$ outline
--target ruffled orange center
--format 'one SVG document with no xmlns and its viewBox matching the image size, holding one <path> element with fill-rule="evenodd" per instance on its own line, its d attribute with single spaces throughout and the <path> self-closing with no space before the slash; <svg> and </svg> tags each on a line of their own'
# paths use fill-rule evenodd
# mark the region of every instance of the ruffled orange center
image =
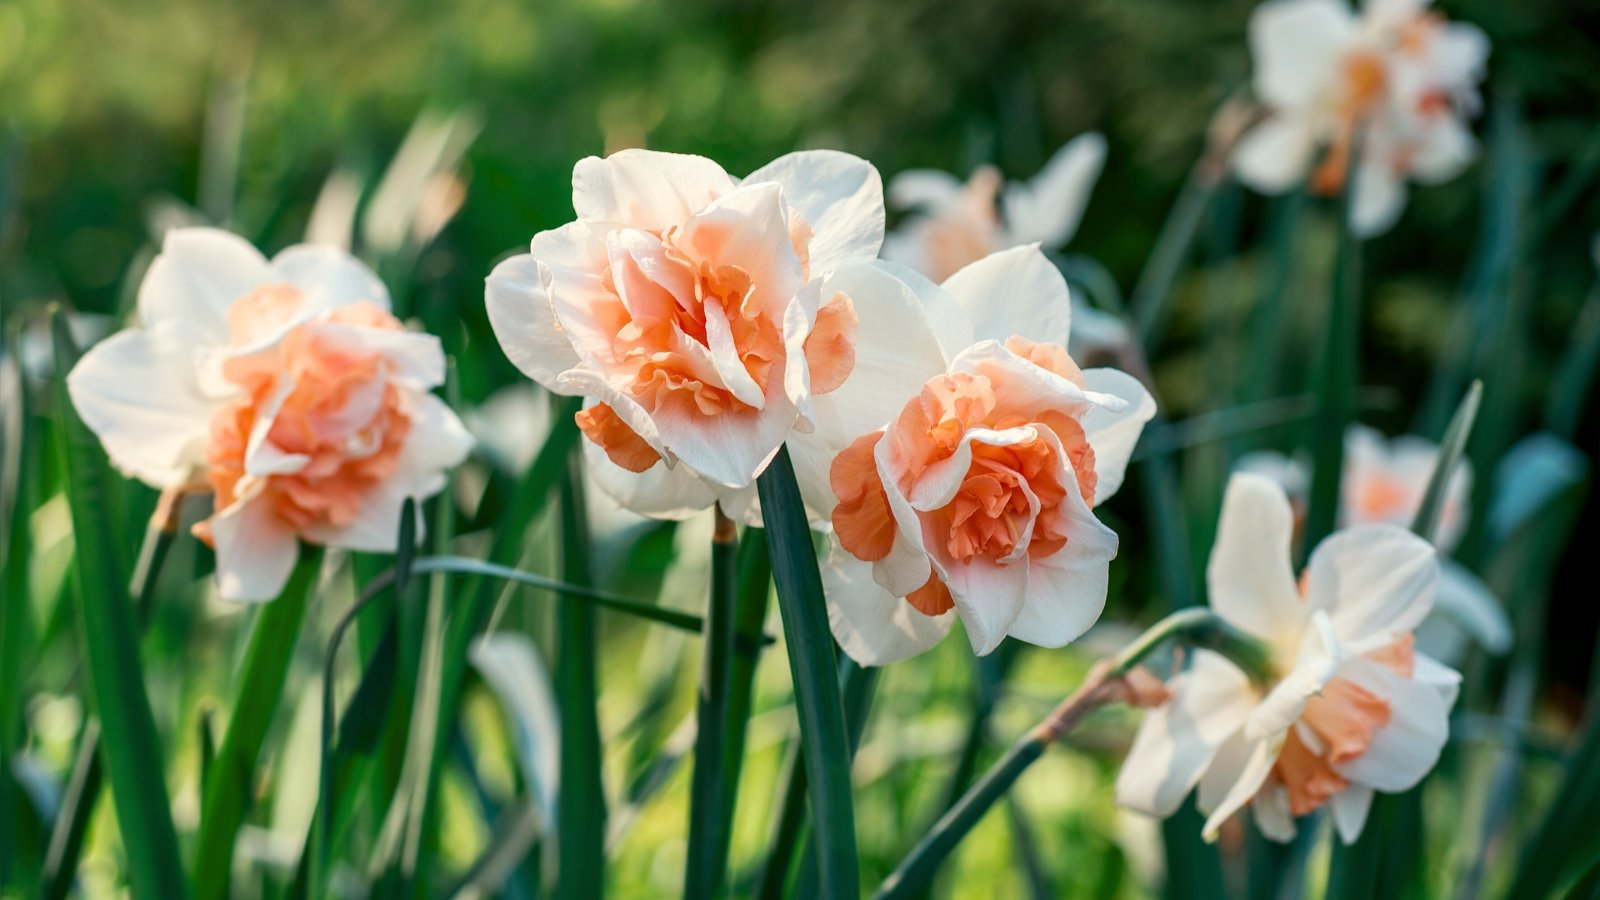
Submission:
<svg viewBox="0 0 1600 900">
<path fill-rule="evenodd" d="M 1415 492 L 1407 484 L 1386 473 L 1374 473 L 1363 479 L 1353 498 L 1355 520 L 1364 522 L 1397 521 L 1409 515 L 1413 510 L 1418 501 Z"/>
<path fill-rule="evenodd" d="M 611 348 L 616 364 L 607 375 L 647 412 L 675 411 L 704 418 L 758 412 L 771 390 L 781 387 L 786 356 L 782 330 L 783 311 L 747 267 L 725 261 L 724 245 L 739 238 L 733 228 L 702 227 L 691 240 L 676 226 L 655 235 L 632 231 L 628 240 L 644 240 L 649 246 L 630 250 L 622 239 L 612 242 L 609 265 L 599 275 L 605 298 L 595 304 L 595 316 L 603 328 L 614 335 Z M 837 389 L 854 368 L 858 318 L 850 297 L 840 291 L 822 303 L 803 349 L 814 395 Z M 602 447 L 613 461 L 632 471 L 643 471 L 661 457 L 604 403 L 591 408 L 579 422 L 585 435 Z M 799 261 L 802 278 L 808 275 L 811 227 L 797 215 L 789 216 L 788 238 Z M 730 352 L 741 372 L 720 371 L 713 359 Z"/>
<path fill-rule="evenodd" d="M 354 521 L 369 490 L 393 474 L 411 426 L 404 397 L 389 380 L 390 363 L 383 355 L 325 324 L 402 331 L 401 322 L 375 304 L 359 303 L 339 308 L 291 328 L 268 349 L 227 361 L 222 374 L 245 392 L 213 415 L 207 452 L 208 476 L 219 512 L 249 493 L 269 506 L 296 531 L 318 526 L 342 527 Z M 304 294 L 289 285 L 266 285 L 238 300 L 229 310 L 230 344 L 237 349 L 264 339 L 289 322 L 304 301 Z M 304 459 L 279 474 L 249 475 L 245 469 L 251 434 L 266 416 L 272 419 L 264 439 L 280 454 Z M 194 531 L 210 543 L 209 523 L 200 523 Z"/>
<path fill-rule="evenodd" d="M 1076 489 L 1092 505 L 1096 486 L 1093 451 L 1076 416 L 1062 409 L 1011 409 L 992 379 L 1007 377 L 1007 370 L 996 368 L 990 375 L 958 372 L 936 376 L 909 402 L 887 431 L 861 436 L 834 458 L 830 471 L 831 487 L 838 501 L 831 519 L 843 549 L 865 562 L 883 560 L 893 549 L 897 526 L 874 454 L 880 440 L 889 439 L 894 484 L 907 497 L 932 468 L 952 458 L 973 429 L 1000 431 L 1032 425 L 1035 435 L 1009 445 L 970 441 L 971 458 L 951 499 L 937 509 L 919 513 L 925 539 L 939 540 L 938 553 L 952 561 L 964 563 L 979 559 L 1003 566 L 1028 558 L 1045 558 L 1060 551 L 1068 541 L 1067 490 Z M 1082 376 L 1063 348 L 1011 338 L 1006 347 L 1033 364 L 1081 384 Z M 926 585 L 905 599 L 920 611 L 935 616 L 952 606 L 948 588 L 934 574 Z M 1077 479 L 1070 487 L 1061 480 L 1062 452 Z"/>
<path fill-rule="evenodd" d="M 1314 191 L 1323 195 L 1337 194 L 1344 186 L 1357 130 L 1381 101 L 1388 86 L 1387 66 L 1382 56 L 1373 51 L 1364 50 L 1351 53 L 1341 60 L 1335 110 L 1338 121 L 1338 129 L 1326 155 L 1312 177 L 1311 183 Z"/>
<path fill-rule="evenodd" d="M 1368 751 L 1376 733 L 1390 722 L 1391 710 L 1389 702 L 1347 678 L 1335 678 L 1317 695 L 1308 700 L 1296 725 L 1291 728 L 1273 770 L 1273 778 L 1287 789 L 1292 815 L 1303 816 L 1322 807 L 1327 801 L 1350 786 L 1348 780 L 1339 775 L 1334 766 L 1352 761 Z M 1409 678 L 1414 669 L 1414 637 L 1408 634 L 1365 657 Z"/>
</svg>

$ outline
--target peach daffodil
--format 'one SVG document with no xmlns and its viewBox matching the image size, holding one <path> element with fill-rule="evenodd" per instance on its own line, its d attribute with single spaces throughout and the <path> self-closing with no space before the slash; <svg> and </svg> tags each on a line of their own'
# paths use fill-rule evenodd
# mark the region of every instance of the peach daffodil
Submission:
<svg viewBox="0 0 1600 900">
<path fill-rule="evenodd" d="M 1510 647 L 1511 625 L 1505 610 L 1486 585 L 1467 568 L 1449 558 L 1466 526 L 1473 475 L 1469 461 L 1461 460 L 1448 481 L 1434 542 L 1440 553 L 1440 579 L 1434 612 L 1417 630 L 1418 647 L 1439 660 L 1458 662 L 1469 638 L 1493 653 L 1503 653 Z M 1380 524 L 1409 527 L 1420 508 L 1438 456 L 1438 445 L 1418 436 L 1402 436 L 1390 439 L 1368 426 L 1356 424 L 1346 430 L 1338 521 L 1341 527 Z M 1310 485 L 1310 468 L 1304 460 L 1260 450 L 1241 458 L 1235 470 L 1255 473 L 1276 481 L 1288 495 L 1298 521 L 1303 512 Z"/>
<path fill-rule="evenodd" d="M 624 504 L 645 515 L 680 516 L 718 502 L 749 513 L 755 479 L 792 431 L 812 428 L 815 401 L 842 386 L 870 349 L 858 333 L 862 311 L 873 299 L 841 291 L 829 277 L 875 260 L 882 241 L 884 217 L 881 182 L 871 164 L 842 152 L 810 151 L 787 154 L 740 181 L 702 157 L 639 150 L 579 161 L 573 175 L 575 221 L 533 237 L 530 252 L 503 261 L 487 279 L 487 307 L 495 333 L 507 355 L 527 375 L 555 393 L 586 398 L 578 419 L 597 479 Z"/>
<path fill-rule="evenodd" d="M 902 345 L 928 348 L 893 379 L 869 379 L 840 399 L 849 416 L 819 417 L 816 431 L 790 441 L 800 485 L 815 516 L 832 524 L 832 546 L 823 572 L 833 631 L 845 651 L 862 664 L 884 664 L 918 654 L 943 638 L 959 616 L 975 653 L 987 654 L 1007 636 L 1055 647 L 1075 639 L 1096 620 L 1105 602 L 1109 561 L 1116 554 L 1117 538 L 1091 511 L 1119 488 L 1129 456 L 1155 403 L 1133 377 L 1112 369 L 1080 369 L 1066 351 L 1072 309 L 1065 280 L 1037 247 L 1025 246 L 987 256 L 937 286 L 907 270 L 890 268 L 920 301 L 899 315 Z"/>
<path fill-rule="evenodd" d="M 1026 182 L 1004 182 L 997 168 L 987 165 L 976 168 L 964 183 L 947 172 L 929 169 L 907 170 L 891 178 L 888 185 L 889 206 L 908 212 L 901 225 L 884 238 L 883 258 L 907 267 L 938 283 L 993 252 L 1034 243 L 1049 251 L 1061 250 L 1075 234 L 1105 160 L 1106 144 L 1103 135 L 1088 132 L 1061 147 L 1035 176 Z M 1126 328 L 1117 317 L 1097 310 L 1074 295 L 1073 354 L 1114 346 L 1126 340 Z"/>
<path fill-rule="evenodd" d="M 296 561 L 298 540 L 353 550 L 393 551 L 404 499 L 429 497 L 445 486 L 444 471 L 464 459 L 471 442 L 456 415 L 428 391 L 444 381 L 445 357 L 436 337 L 407 331 L 390 311 L 387 291 L 369 269 L 339 249 L 310 245 L 291 247 L 269 261 L 244 240 L 213 228 L 170 230 L 138 289 L 138 309 L 143 328 L 127 329 L 92 347 L 68 376 L 73 404 L 120 469 L 159 489 L 174 489 L 202 481 L 215 493 L 214 513 L 194 530 L 216 550 L 219 591 L 227 599 L 258 601 L 276 597 Z"/>
<path fill-rule="evenodd" d="M 1470 24 L 1450 22 L 1428 8 L 1428 0 L 1366 0 L 1357 13 L 1343 0 L 1267 0 L 1253 12 L 1248 31 L 1254 64 L 1254 93 L 1267 109 L 1266 118 L 1243 136 L 1233 155 L 1235 169 L 1243 182 L 1265 193 L 1281 193 L 1307 181 L 1314 192 L 1333 195 L 1343 189 L 1347 170 L 1354 172 L 1354 192 L 1350 225 L 1360 236 L 1372 236 L 1391 227 L 1404 207 L 1407 180 L 1433 185 L 1454 178 L 1476 156 L 1476 143 L 1466 123 L 1480 105 L 1478 91 L 1489 49 L 1484 33 Z M 1326 149 L 1319 163 L 1313 159 L 1319 147 Z"/>
<path fill-rule="evenodd" d="M 1448 721 L 1461 676 L 1415 649 L 1413 633 L 1432 607 L 1439 571 L 1434 547 L 1410 532 L 1391 525 L 1359 526 L 1336 532 L 1316 548 L 1299 580 L 1289 564 L 1294 515 L 1282 489 L 1268 478 L 1238 473 L 1230 480 L 1206 577 L 1212 610 L 1230 625 L 1260 642 L 1267 649 L 1266 671 L 1249 673 L 1219 653 L 1197 649 L 1187 670 L 1176 676 L 1169 702 L 1146 714 L 1116 783 L 1121 804 L 1154 816 L 1171 816 L 1189 791 L 1197 788 L 1206 839 L 1214 841 L 1222 824 L 1248 805 L 1261 832 L 1276 842 L 1293 839 L 1298 818 L 1326 807 L 1342 840 L 1352 843 L 1361 831 L 1375 791 L 1398 792 L 1412 788 L 1432 769 L 1448 736 Z"/>
</svg>

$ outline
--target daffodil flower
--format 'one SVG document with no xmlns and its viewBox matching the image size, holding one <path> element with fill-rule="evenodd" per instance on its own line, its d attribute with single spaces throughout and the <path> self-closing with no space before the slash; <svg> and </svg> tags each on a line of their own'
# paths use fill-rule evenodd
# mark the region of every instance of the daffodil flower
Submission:
<svg viewBox="0 0 1600 900">
<path fill-rule="evenodd" d="M 815 433 L 795 436 L 790 444 L 802 492 L 816 517 L 832 525 L 831 551 L 823 573 L 833 632 L 846 652 L 863 664 L 879 665 L 916 655 L 940 641 L 959 616 L 975 653 L 989 653 L 1008 635 L 1037 644 L 1059 647 L 1080 635 L 1097 619 L 1105 603 L 1109 560 L 1116 555 L 1117 537 L 1091 510 L 1117 491 L 1143 425 L 1154 413 L 1154 401 L 1136 379 L 1115 369 L 1080 369 L 1067 352 L 1071 312 L 1067 286 L 1055 266 L 1034 246 L 1024 246 L 985 257 L 937 285 L 907 270 L 886 266 L 907 292 L 899 309 L 881 306 L 898 324 L 903 359 L 917 362 L 847 384 L 818 417 Z"/>
<path fill-rule="evenodd" d="M 1400 792 L 1412 788 L 1433 768 L 1445 742 L 1460 675 L 1416 650 L 1412 633 L 1432 609 L 1438 578 L 1437 554 L 1428 542 L 1394 525 L 1363 525 L 1336 532 L 1315 549 L 1302 577 L 1297 580 L 1289 562 L 1295 516 L 1282 489 L 1268 478 L 1238 473 L 1230 480 L 1206 577 L 1212 610 L 1233 627 L 1261 642 L 1269 653 L 1264 672 L 1248 672 L 1217 652 L 1196 649 L 1188 669 L 1175 678 L 1170 702 L 1146 714 L 1117 781 L 1117 798 L 1122 805 L 1155 816 L 1170 816 L 1189 792 L 1198 788 L 1198 806 L 1207 816 L 1203 836 L 1214 841 L 1223 823 L 1248 805 L 1261 832 L 1277 842 L 1293 839 L 1298 818 L 1326 806 L 1343 841 L 1352 843 L 1361 831 L 1375 791 Z"/>
<path fill-rule="evenodd" d="M 257 601 L 276 597 L 296 562 L 299 540 L 343 549 L 393 551 L 404 499 L 428 497 L 444 488 L 444 471 L 463 460 L 472 443 L 454 413 L 428 391 L 444 381 L 445 357 L 436 337 L 407 331 L 389 310 L 388 293 L 371 271 L 344 251 L 309 244 L 289 248 L 269 261 L 247 242 L 224 231 L 200 228 L 170 230 L 139 288 L 138 308 L 143 327 L 123 331 L 89 349 L 67 378 L 72 402 L 119 469 L 161 490 L 203 482 L 215 493 L 215 512 L 194 530 L 216 549 L 219 592 L 227 599 Z"/>
<path fill-rule="evenodd" d="M 1253 92 L 1267 110 L 1266 118 L 1243 136 L 1233 154 L 1234 168 L 1243 182 L 1265 193 L 1281 193 L 1306 182 L 1314 192 L 1327 195 L 1343 191 L 1347 171 L 1354 171 L 1354 192 L 1349 225 L 1363 237 L 1391 228 L 1404 207 L 1407 180 L 1436 185 L 1457 176 L 1476 156 L 1477 146 L 1466 122 L 1479 109 L 1478 87 L 1490 47 L 1483 33 L 1473 25 L 1449 22 L 1429 9 L 1427 0 L 1366 0 L 1357 13 L 1343 0 L 1269 0 L 1254 10 L 1248 27 L 1254 65 Z"/>
</svg>

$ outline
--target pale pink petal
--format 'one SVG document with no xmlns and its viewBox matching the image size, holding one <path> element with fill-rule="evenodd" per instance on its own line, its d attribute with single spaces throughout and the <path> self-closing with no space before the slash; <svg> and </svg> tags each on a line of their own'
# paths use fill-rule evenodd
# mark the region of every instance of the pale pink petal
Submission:
<svg viewBox="0 0 1600 900">
<path fill-rule="evenodd" d="M 1345 529 L 1327 538 L 1313 552 L 1306 569 L 1306 609 L 1327 612 L 1341 643 L 1351 645 L 1353 654 L 1371 651 L 1416 628 L 1433 607 L 1439 570 L 1434 547 L 1405 529 L 1387 525 L 1372 525 Z"/>
<path fill-rule="evenodd" d="M 362 302 L 371 303 L 386 311 L 390 309 L 390 296 L 385 286 L 369 268 L 345 250 L 329 245 L 300 244 L 286 249 L 273 258 L 269 266 L 269 282 L 291 284 L 304 292 L 311 308 L 319 311 Z"/>
<path fill-rule="evenodd" d="M 582 444 L 585 461 L 591 476 L 601 489 L 625 509 L 651 518 L 680 520 L 707 509 L 718 500 L 708 483 L 685 464 L 670 467 L 661 461 L 642 473 L 631 472 L 611 462 L 603 449 L 591 441 L 584 440 Z"/>
<path fill-rule="evenodd" d="M 1413 788 L 1436 764 L 1449 733 L 1449 713 L 1455 695 L 1442 693 L 1437 686 L 1421 679 L 1403 677 L 1383 666 L 1362 658 L 1348 661 L 1340 674 L 1387 701 L 1389 705 L 1389 721 L 1375 733 L 1366 751 L 1354 759 L 1334 766 L 1341 776 L 1383 792 L 1400 792 Z"/>
<path fill-rule="evenodd" d="M 1057 151 L 1034 178 L 1024 184 L 1007 184 L 1000 199 L 1008 238 L 1015 243 L 1038 243 L 1049 249 L 1058 249 L 1068 242 L 1077 229 L 1095 182 L 1103 166 L 1106 154 L 1106 140 L 1099 133 L 1088 133 L 1075 138 Z"/>
<path fill-rule="evenodd" d="M 981 656 L 992 652 L 1007 635 L 1023 607 L 1026 595 L 1027 579 L 1019 567 L 1005 567 L 981 556 L 966 562 L 934 560 L 935 566 L 950 592 L 974 653 Z"/>
<path fill-rule="evenodd" d="M 1281 194 L 1301 184 L 1308 175 L 1316 146 L 1316 132 L 1312 122 L 1287 111 L 1267 119 L 1246 132 L 1235 147 L 1232 156 L 1233 167 L 1241 182 L 1259 192 L 1267 194 Z"/>
<path fill-rule="evenodd" d="M 938 342 L 946 362 L 974 343 L 973 326 L 966 312 L 947 291 L 922 274 L 917 267 L 894 261 L 886 252 L 886 258 L 877 264 L 880 268 L 909 287 L 921 303 L 924 315 Z"/>
<path fill-rule="evenodd" d="M 1253 83 L 1255 95 L 1271 107 L 1300 108 L 1315 103 L 1332 87 L 1339 59 L 1351 44 L 1356 32 L 1354 16 L 1345 0 L 1270 0 L 1256 7 L 1249 19 L 1249 42 L 1254 66 Z"/>
<path fill-rule="evenodd" d="M 192 360 L 206 350 L 228 344 L 227 311 L 234 301 L 271 278 L 266 259 L 244 239 L 222 230 L 209 228 L 180 228 L 167 231 L 161 251 L 150 264 L 140 285 L 138 297 L 139 317 L 163 352 Z"/>
</svg>

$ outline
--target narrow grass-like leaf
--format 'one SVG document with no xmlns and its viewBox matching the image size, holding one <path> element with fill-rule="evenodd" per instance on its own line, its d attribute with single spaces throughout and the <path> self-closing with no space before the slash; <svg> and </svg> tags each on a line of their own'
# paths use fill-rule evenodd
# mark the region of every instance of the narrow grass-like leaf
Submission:
<svg viewBox="0 0 1600 900">
<path fill-rule="evenodd" d="M 555 683 L 562 721 L 560 763 L 561 798 L 557 810 L 559 864 L 556 891 L 557 900 L 588 900 L 604 893 L 606 800 L 602 778 L 603 759 L 597 712 L 597 635 L 594 609 L 578 604 L 563 604 L 557 609 L 556 626 L 558 635 Z M 584 476 L 579 452 L 575 449 L 569 454 L 567 475 L 560 488 L 562 576 L 568 582 L 587 586 L 592 580 L 588 531 L 583 497 Z"/>
<path fill-rule="evenodd" d="M 731 836 L 741 771 L 743 766 L 749 718 L 753 707 L 755 679 L 763 643 L 765 623 L 771 597 L 771 560 L 764 533 L 760 528 L 748 527 L 740 540 L 738 559 L 738 607 L 735 617 L 735 651 L 729 678 L 729 692 L 722 753 L 728 787 L 722 827 Z"/>
<path fill-rule="evenodd" d="M 697 725 L 690 793 L 688 851 L 685 866 L 684 897 L 716 898 L 722 895 L 729 837 L 727 809 L 732 786 L 723 756 L 727 740 L 730 692 L 735 645 L 735 623 L 738 600 L 738 542 L 736 525 L 717 507 L 711 554 L 711 586 L 702 651 L 701 681 L 697 697 Z"/>
<path fill-rule="evenodd" d="M 238 678 L 238 688 L 225 732 L 203 792 L 201 821 L 195 865 L 195 893 L 203 900 L 230 896 L 233 852 L 236 835 L 248 811 L 258 759 L 281 698 L 293 650 L 298 637 L 308 600 L 320 574 L 322 551 L 309 545 L 301 547 L 300 558 L 279 596 L 261 608 L 254 623 Z"/>
<path fill-rule="evenodd" d="M 823 897 L 855 897 L 860 891 L 847 732 L 823 592 L 807 518 L 786 447 L 781 449 L 757 480 L 799 713 L 801 743 L 821 872 Z"/>
<path fill-rule="evenodd" d="M 36 504 L 37 443 L 32 425 L 29 392 L 23 377 L 14 341 L 4 365 L 15 367 L 16 398 L 13 408 L 5 410 L 5 466 L 0 473 L 0 498 L 6 505 L 3 514 L 6 531 L 0 573 L 0 893 L 15 880 L 25 862 L 16 855 L 14 812 L 20 799 L 10 774 L 12 758 L 23 736 L 24 678 L 33 649 L 35 626 L 27 598 L 32 557 L 30 519 Z"/>
<path fill-rule="evenodd" d="M 101 446 L 77 416 L 64 379 L 78 358 L 63 315 L 58 309 L 51 317 L 56 369 L 56 399 L 62 464 L 70 479 L 68 497 L 76 546 L 74 580 L 80 629 L 93 703 L 105 738 L 100 747 L 110 779 L 133 891 L 146 897 L 183 898 L 190 889 L 184 879 L 165 781 L 165 761 L 146 690 L 139 657 L 136 626 L 112 521 L 104 512 L 110 507 L 110 470 Z"/>
<path fill-rule="evenodd" d="M 60 900 L 68 895 L 73 887 L 77 866 L 94 801 L 98 798 L 104 775 L 104 770 L 99 751 L 100 723 L 91 719 L 82 728 L 72 769 L 65 787 L 46 853 L 41 880 L 41 897 L 45 900 Z"/>
<path fill-rule="evenodd" d="M 1185 182 L 1158 235 L 1156 244 L 1130 298 L 1131 312 L 1135 318 L 1140 343 L 1147 348 L 1152 347 L 1160 340 L 1169 311 L 1169 301 L 1172 289 L 1187 260 L 1216 187 L 1212 180 L 1204 176 L 1197 167 Z"/>
<path fill-rule="evenodd" d="M 1594 389 L 1596 372 L 1600 367 L 1600 282 L 1591 289 L 1573 328 L 1572 337 L 1555 373 L 1548 396 L 1545 414 L 1546 428 L 1569 440 L 1573 438 L 1584 414 L 1591 407 L 1585 402 Z"/>
<path fill-rule="evenodd" d="M 853 762 L 866 728 L 876 691 L 877 681 L 883 669 L 876 667 L 862 667 L 847 656 L 840 656 L 840 684 L 848 737 L 850 758 Z M 802 897 L 819 896 L 820 869 L 815 847 L 806 832 L 802 829 L 796 853 L 802 864 L 792 895 Z"/>
<path fill-rule="evenodd" d="M 1294 271 L 1296 240 L 1307 201 L 1304 190 L 1295 190 L 1273 200 L 1268 223 L 1271 261 L 1268 284 L 1254 310 L 1251 328 L 1250 352 L 1246 354 L 1246 367 L 1238 395 L 1244 401 L 1259 401 L 1274 395 L 1282 386 L 1280 380 L 1286 342 L 1291 330 L 1285 326 L 1284 315 L 1289 285 Z"/>
<path fill-rule="evenodd" d="M 1311 423 L 1308 442 L 1312 456 L 1312 477 L 1300 553 L 1302 560 L 1334 529 L 1338 509 L 1344 457 L 1344 433 L 1354 417 L 1359 351 L 1360 299 L 1360 242 L 1349 226 L 1352 197 L 1357 189 L 1353 167 L 1347 166 L 1345 187 L 1337 207 L 1338 235 L 1323 354 L 1313 377 L 1317 408 Z"/>
<path fill-rule="evenodd" d="M 1483 383 L 1476 381 L 1471 384 L 1452 417 L 1441 440 L 1434 467 L 1411 528 L 1414 533 L 1430 542 L 1434 541 L 1452 476 L 1460 464 L 1473 429 L 1483 392 Z"/>
</svg>

